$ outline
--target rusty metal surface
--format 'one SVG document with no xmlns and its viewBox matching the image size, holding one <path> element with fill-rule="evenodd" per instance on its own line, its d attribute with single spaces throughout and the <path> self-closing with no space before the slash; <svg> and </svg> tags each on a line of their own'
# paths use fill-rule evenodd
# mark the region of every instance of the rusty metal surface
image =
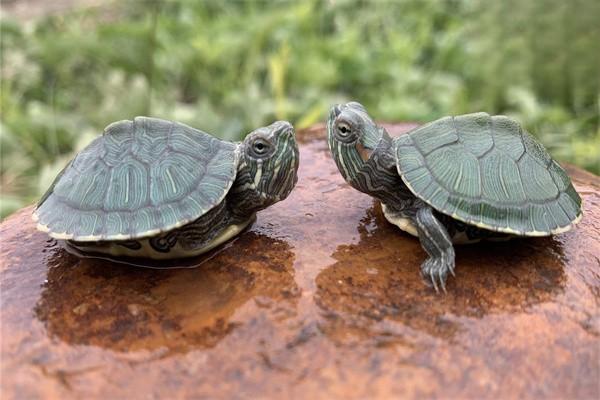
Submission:
<svg viewBox="0 0 600 400">
<path fill-rule="evenodd" d="M 1 398 L 176 398 L 205 396 L 212 398 L 385 398 L 396 397 L 495 398 L 598 398 L 600 394 L 600 178 L 569 168 L 585 204 L 585 217 L 575 230 L 556 237 L 457 247 L 457 279 L 449 279 L 447 295 L 437 295 L 422 283 L 418 267 L 425 256 L 417 241 L 385 222 L 379 206 L 344 183 L 326 149 L 321 127 L 301 133 L 301 175 L 296 189 L 288 199 L 259 214 L 253 227 L 196 269 L 154 270 L 118 265 L 103 260 L 79 259 L 35 229 L 25 208 L 1 224 Z M 409 127 L 391 126 L 396 133 Z"/>
</svg>

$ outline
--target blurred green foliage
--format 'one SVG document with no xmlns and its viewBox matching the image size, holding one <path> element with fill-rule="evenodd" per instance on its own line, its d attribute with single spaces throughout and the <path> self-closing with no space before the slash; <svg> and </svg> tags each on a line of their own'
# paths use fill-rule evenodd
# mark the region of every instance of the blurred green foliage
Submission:
<svg viewBox="0 0 600 400">
<path fill-rule="evenodd" d="M 244 2 L 208 1 L 117 1 L 98 7 L 24 23 L 4 18 L 1 25 L 1 199 L 0 216 L 34 200 L 47 187 L 63 164 L 112 121 L 146 115 L 178 120 L 227 139 L 239 139 L 252 129 L 279 119 L 288 119 L 300 129 L 323 120 L 330 104 L 355 99 L 365 104 L 375 119 L 391 121 L 428 121 L 449 114 L 484 111 L 514 115 L 558 157 L 600 174 L 600 3 L 596 0 L 514 0 L 492 1 L 447 0 Z"/>
</svg>

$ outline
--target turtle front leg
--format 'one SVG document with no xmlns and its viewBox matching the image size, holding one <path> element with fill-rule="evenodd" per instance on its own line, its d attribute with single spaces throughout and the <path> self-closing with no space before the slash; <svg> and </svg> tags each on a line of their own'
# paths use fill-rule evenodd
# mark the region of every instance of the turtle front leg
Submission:
<svg viewBox="0 0 600 400">
<path fill-rule="evenodd" d="M 455 261 L 455 252 L 451 240 L 445 227 L 434 215 L 431 207 L 426 205 L 418 209 L 415 218 L 415 223 L 419 235 L 420 243 L 430 257 L 421 265 L 421 273 L 426 281 L 430 281 L 436 291 L 439 291 L 438 287 L 438 283 L 445 292 L 445 283 L 448 272 L 454 275 Z"/>
</svg>

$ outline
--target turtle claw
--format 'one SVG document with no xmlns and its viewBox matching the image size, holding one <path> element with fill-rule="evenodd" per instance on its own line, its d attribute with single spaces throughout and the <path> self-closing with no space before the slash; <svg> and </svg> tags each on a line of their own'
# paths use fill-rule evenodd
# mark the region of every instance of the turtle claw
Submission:
<svg viewBox="0 0 600 400">
<path fill-rule="evenodd" d="M 440 288 L 445 293 L 447 293 L 446 286 L 446 280 L 449 273 L 455 276 L 454 269 L 454 255 L 450 256 L 440 257 L 430 257 L 421 265 L 421 273 L 427 284 L 431 287 L 438 293 L 440 292 Z"/>
<path fill-rule="evenodd" d="M 442 287 L 444 293 L 446 294 L 447 292 L 445 284 L 445 277 L 442 277 L 442 275 L 440 271 L 439 278 L 440 282 L 440 286 Z"/>
<path fill-rule="evenodd" d="M 437 294 L 438 292 L 439 294 L 439 289 L 437 284 L 436 282 L 436 278 L 432 270 L 430 273 L 430 276 L 431 282 Z"/>
</svg>

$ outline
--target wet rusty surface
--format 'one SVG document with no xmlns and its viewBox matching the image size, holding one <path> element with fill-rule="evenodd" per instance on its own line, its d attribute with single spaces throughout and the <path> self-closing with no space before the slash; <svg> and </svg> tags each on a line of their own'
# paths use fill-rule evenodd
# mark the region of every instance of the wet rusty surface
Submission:
<svg viewBox="0 0 600 400">
<path fill-rule="evenodd" d="M 345 184 L 328 154 L 321 127 L 298 134 L 301 140 L 301 165 L 298 186 L 288 199 L 259 214 L 256 224 L 231 244 L 196 269 L 154 270 L 130 267 L 100 260 L 79 259 L 35 229 L 26 208 L 1 224 L 1 372 L 2 398 L 174 398 L 206 396 L 212 398 L 388 398 L 392 397 L 499 398 L 599 398 L 600 390 L 600 178 L 575 169 L 568 170 L 585 202 L 585 217 L 575 230 L 556 237 L 457 247 L 457 278 L 448 280 L 448 295 L 437 295 L 422 283 L 418 267 L 426 255 L 415 240 L 384 221 L 379 204 Z M 407 129 L 407 125 L 391 126 L 396 134 Z"/>
</svg>

